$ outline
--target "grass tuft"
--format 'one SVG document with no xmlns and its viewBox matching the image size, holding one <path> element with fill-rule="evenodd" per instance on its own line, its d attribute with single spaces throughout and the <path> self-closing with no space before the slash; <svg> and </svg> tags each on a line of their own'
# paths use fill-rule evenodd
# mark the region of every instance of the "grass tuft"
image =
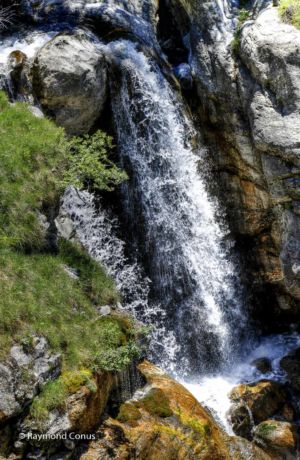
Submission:
<svg viewBox="0 0 300 460">
<path fill-rule="evenodd" d="M 278 8 L 279 14 L 282 20 L 287 23 L 291 24 L 297 28 L 300 28 L 300 0 L 281 0 Z"/>
</svg>

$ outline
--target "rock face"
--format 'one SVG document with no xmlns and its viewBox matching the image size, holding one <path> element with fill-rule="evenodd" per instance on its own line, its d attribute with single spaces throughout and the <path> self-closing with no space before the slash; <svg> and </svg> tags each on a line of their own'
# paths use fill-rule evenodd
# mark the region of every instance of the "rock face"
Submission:
<svg viewBox="0 0 300 460">
<path fill-rule="evenodd" d="M 16 416 L 29 404 L 45 382 L 55 379 L 60 374 L 60 356 L 49 353 L 48 347 L 45 339 L 40 337 L 34 337 L 31 346 L 22 346 L 16 345 L 11 348 L 10 357 L 6 362 L 0 363 L 0 422 L 3 423 Z"/>
<path fill-rule="evenodd" d="M 172 0 L 169 4 L 169 14 L 174 17 L 183 39 L 189 44 L 191 65 L 200 103 L 195 107 L 216 163 L 221 197 L 228 211 L 231 227 L 242 250 L 252 284 L 253 300 L 256 304 L 256 314 L 267 317 L 269 312 L 279 316 L 283 321 L 299 315 L 299 258 L 299 145 L 300 31 L 280 21 L 277 10 L 267 2 L 257 2 L 250 7 L 249 19 L 242 26 L 237 48 L 234 53 L 232 47 L 239 11 L 227 1 L 215 2 L 211 0 L 200 3 L 196 0 Z"/>
<path fill-rule="evenodd" d="M 101 113 L 106 97 L 106 65 L 104 55 L 97 47 L 98 40 L 90 34 L 88 35 L 81 30 L 73 34 L 60 34 L 47 43 L 38 53 L 33 66 L 33 88 L 44 110 L 55 119 L 58 124 L 66 129 L 69 134 L 78 134 L 87 133 Z"/>
<path fill-rule="evenodd" d="M 219 428 L 212 418 L 186 389 L 166 375 L 159 369 L 148 362 L 144 362 L 138 366 L 147 381 L 147 385 L 141 390 L 135 393 L 132 399 L 121 405 L 117 419 L 108 419 L 99 433 L 100 440 L 92 442 L 87 452 L 81 456 L 81 460 L 100 460 L 116 458 L 126 460 L 134 459 L 139 460 L 155 460 L 163 456 L 164 460 L 189 459 L 198 460 L 207 459 L 266 459 L 271 458 L 261 450 L 246 441 L 241 441 L 237 438 L 230 438 Z"/>
</svg>

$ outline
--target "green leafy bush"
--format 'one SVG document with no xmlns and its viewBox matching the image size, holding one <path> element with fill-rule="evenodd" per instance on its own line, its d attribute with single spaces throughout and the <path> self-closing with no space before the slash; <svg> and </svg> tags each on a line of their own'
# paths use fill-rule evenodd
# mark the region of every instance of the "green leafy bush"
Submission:
<svg viewBox="0 0 300 460">
<path fill-rule="evenodd" d="M 284 22 L 290 23 L 291 24 L 298 28 L 300 28 L 300 0 L 281 0 L 278 8 L 280 16 Z"/>
<path fill-rule="evenodd" d="M 119 170 L 113 162 L 108 157 L 108 153 L 113 149 L 113 142 L 111 137 L 101 131 L 97 131 L 93 136 L 74 137 L 69 142 L 68 157 L 68 168 L 64 176 L 63 185 L 65 186 L 72 185 L 79 189 L 86 188 L 90 190 L 105 190 L 109 191 L 113 190 L 115 186 L 127 179 L 126 173 Z"/>
</svg>

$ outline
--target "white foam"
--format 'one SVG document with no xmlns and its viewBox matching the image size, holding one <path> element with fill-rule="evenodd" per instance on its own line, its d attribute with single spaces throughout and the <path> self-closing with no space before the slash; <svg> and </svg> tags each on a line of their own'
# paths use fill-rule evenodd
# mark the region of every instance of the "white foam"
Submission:
<svg viewBox="0 0 300 460">
<path fill-rule="evenodd" d="M 18 50 L 24 52 L 29 59 L 34 58 L 34 57 L 39 49 L 40 49 L 50 40 L 58 33 L 56 32 L 48 32 L 36 31 L 27 34 L 23 36 L 15 35 L 5 39 L 0 43 L 0 65 L 6 64 L 8 58 L 11 52 Z"/>
</svg>

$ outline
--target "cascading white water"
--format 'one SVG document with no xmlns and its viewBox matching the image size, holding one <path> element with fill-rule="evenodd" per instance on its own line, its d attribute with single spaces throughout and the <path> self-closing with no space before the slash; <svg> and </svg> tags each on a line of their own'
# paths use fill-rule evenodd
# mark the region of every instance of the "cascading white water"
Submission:
<svg viewBox="0 0 300 460">
<path fill-rule="evenodd" d="M 163 361 L 169 360 L 171 372 L 176 369 L 171 364 L 175 362 L 176 353 L 179 348 L 173 334 L 164 327 L 166 312 L 157 304 L 150 304 L 148 300 L 150 281 L 144 274 L 140 266 L 134 261 L 129 261 L 125 254 L 125 243 L 117 236 L 119 224 L 117 218 L 110 215 L 108 211 L 104 210 L 99 202 L 96 206 L 94 195 L 86 191 L 79 191 L 70 186 L 65 192 L 60 207 L 60 215 L 57 221 L 57 228 L 67 219 L 71 221 L 74 234 L 92 257 L 103 265 L 109 275 L 114 279 L 118 291 L 122 297 L 122 303 L 121 307 L 138 319 L 149 325 L 160 324 L 159 328 L 154 327 L 151 334 L 150 348 L 158 350 Z"/>
<path fill-rule="evenodd" d="M 121 75 L 119 84 L 113 86 L 113 109 L 122 166 L 129 171 L 130 181 L 123 186 L 123 201 L 128 227 L 132 232 L 132 237 L 138 247 L 137 234 L 143 242 L 140 247 L 152 281 L 152 298 L 161 305 L 166 314 L 164 326 L 175 336 L 179 349 L 172 364 L 178 374 L 197 373 L 213 369 L 228 360 L 234 348 L 232 329 L 243 321 L 240 305 L 238 277 L 225 242 L 228 230 L 221 221 L 215 201 L 209 195 L 198 163 L 204 155 L 203 150 L 192 147 L 194 132 L 190 121 L 178 96 L 172 89 L 157 65 L 136 49 L 134 44 L 124 40 L 110 45 L 110 53 Z M 168 370 L 171 363 L 160 361 L 159 355 L 155 359 Z M 154 328 L 160 328 L 162 324 L 155 324 Z"/>
</svg>

